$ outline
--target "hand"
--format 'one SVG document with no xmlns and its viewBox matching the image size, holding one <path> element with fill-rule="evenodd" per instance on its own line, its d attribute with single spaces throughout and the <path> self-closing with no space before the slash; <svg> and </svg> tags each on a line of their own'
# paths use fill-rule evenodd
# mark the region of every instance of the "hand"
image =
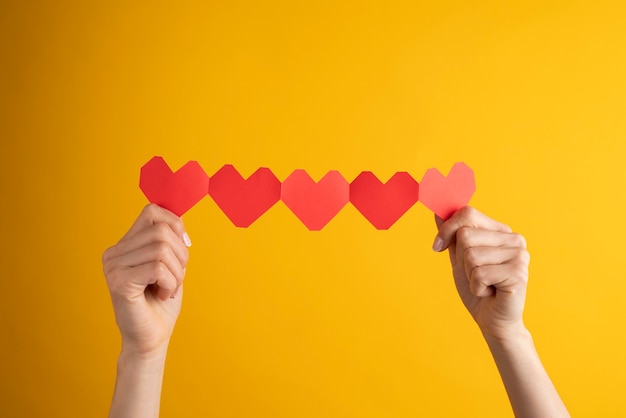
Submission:
<svg viewBox="0 0 626 418">
<path fill-rule="evenodd" d="M 105 251 L 102 258 L 104 271 L 111 296 L 117 323 L 122 336 L 122 350 L 136 356 L 147 356 L 166 349 L 181 307 L 182 297 L 182 284 L 189 255 L 187 246 L 191 245 L 181 220 L 174 214 L 153 204 L 149 204 L 144 209 L 125 236 L 115 245 Z"/>
<path fill-rule="evenodd" d="M 511 228 L 488 217 L 471 207 L 465 207 L 457 212 L 445 222 L 439 218 L 435 219 L 439 230 L 433 246 L 434 251 L 449 250 L 456 288 L 465 306 L 477 323 L 486 338 L 490 337 L 499 340 L 504 340 L 525 330 L 522 316 L 524 307 L 528 275 L 529 255 L 524 237 L 512 232 Z"/>
</svg>

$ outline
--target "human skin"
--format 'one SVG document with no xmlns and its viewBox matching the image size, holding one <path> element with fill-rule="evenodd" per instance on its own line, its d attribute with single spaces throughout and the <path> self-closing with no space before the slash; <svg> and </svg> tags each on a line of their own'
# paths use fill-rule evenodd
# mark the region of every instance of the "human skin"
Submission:
<svg viewBox="0 0 626 418">
<path fill-rule="evenodd" d="M 168 346 L 182 303 L 184 273 L 189 256 L 188 249 L 190 242 L 181 219 L 170 212 L 151 203 L 146 206 L 130 229 L 118 243 L 105 251 L 102 258 L 104 271 L 109 289 L 117 323 L 122 337 L 122 348 L 118 359 L 116 384 L 109 417 L 158 417 L 165 360 Z"/>
<path fill-rule="evenodd" d="M 189 256 L 188 248 L 191 244 L 181 219 L 172 213 L 153 204 L 148 204 L 130 229 L 118 243 L 105 251 L 102 258 L 104 270 L 122 340 L 122 347 L 118 360 L 116 385 L 109 414 L 110 418 L 144 417 L 158 417 L 164 367 L 168 346 L 182 303 L 185 270 Z M 500 373 L 516 417 L 569 417 L 568 413 L 541 362 L 522 319 L 528 279 L 529 258 L 525 239 L 507 226 L 488 217 L 471 207 L 465 207 L 446 221 L 435 219 L 439 230 L 432 248 L 436 251 L 448 250 L 457 290 L 465 306 L 480 328 Z"/>
<path fill-rule="evenodd" d="M 570 417 L 568 412 L 540 360 L 531 336 L 523 321 L 523 315 L 528 279 L 530 258 L 524 237 L 512 231 L 510 227 L 488 217 L 471 207 L 464 207 L 445 222 L 436 217 L 438 231 L 432 250 L 439 251 L 448 250 L 457 291 L 463 303 L 478 325 L 492 354 L 507 392 L 515 417 Z"/>
</svg>

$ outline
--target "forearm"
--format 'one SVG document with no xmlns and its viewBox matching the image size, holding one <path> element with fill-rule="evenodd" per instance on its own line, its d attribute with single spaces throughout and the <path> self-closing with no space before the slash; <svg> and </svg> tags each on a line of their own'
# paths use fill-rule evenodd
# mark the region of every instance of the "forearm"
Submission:
<svg viewBox="0 0 626 418">
<path fill-rule="evenodd" d="M 160 399 L 167 347 L 150 356 L 138 356 L 128 352 L 123 349 L 118 359 L 116 384 L 109 414 L 109 418 L 150 418 L 159 416 Z"/>
<path fill-rule="evenodd" d="M 531 334 L 524 328 L 514 335 L 505 339 L 495 339 L 485 335 L 485 337 L 497 366 L 507 392 L 514 413 L 517 418 L 568 417 L 570 416 L 556 389 L 543 366 L 535 348 Z"/>
</svg>

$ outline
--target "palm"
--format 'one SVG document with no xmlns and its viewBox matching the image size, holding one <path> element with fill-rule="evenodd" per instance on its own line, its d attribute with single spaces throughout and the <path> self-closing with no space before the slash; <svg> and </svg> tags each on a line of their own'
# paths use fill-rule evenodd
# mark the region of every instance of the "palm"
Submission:
<svg viewBox="0 0 626 418">
<path fill-rule="evenodd" d="M 131 344 L 136 351 L 145 353 L 150 352 L 159 347 L 170 338 L 181 307 L 182 299 L 182 286 L 176 298 L 163 301 L 157 297 L 155 288 L 149 287 L 132 297 L 129 303 L 119 303 L 120 309 L 125 312 L 116 312 L 121 333 L 126 344 Z"/>
</svg>

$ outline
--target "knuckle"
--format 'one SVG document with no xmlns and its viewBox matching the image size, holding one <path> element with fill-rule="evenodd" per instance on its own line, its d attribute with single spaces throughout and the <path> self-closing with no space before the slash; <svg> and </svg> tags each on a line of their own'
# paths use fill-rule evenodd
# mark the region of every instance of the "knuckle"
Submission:
<svg viewBox="0 0 626 418">
<path fill-rule="evenodd" d="M 513 264 L 513 274 L 516 280 L 523 282 L 527 282 L 529 274 L 528 273 L 528 265 L 529 264 L 518 261 Z"/>
<path fill-rule="evenodd" d="M 103 265 L 107 264 L 112 257 L 113 247 L 109 247 L 111 248 L 107 248 L 103 253 L 101 259 Z"/>
<path fill-rule="evenodd" d="M 481 292 L 481 290 L 485 287 L 486 287 L 481 281 L 477 280 L 473 280 L 471 281 L 470 282 L 470 292 L 475 296 L 480 296 Z"/>
<path fill-rule="evenodd" d="M 158 282 L 160 287 L 163 287 L 162 283 L 165 283 L 168 276 L 168 272 L 167 268 L 163 263 L 159 262 L 154 262 L 151 267 L 150 272 L 151 276 Z"/>
<path fill-rule="evenodd" d="M 180 231 L 184 231 L 184 225 L 181 217 L 175 217 L 175 219 L 173 220 L 175 228 Z"/>
<path fill-rule="evenodd" d="M 184 268 L 187 264 L 189 260 L 190 254 L 189 256 L 189 251 L 186 246 L 185 248 L 184 246 L 183 251 L 183 256 L 182 265 Z"/>
<path fill-rule="evenodd" d="M 142 212 L 142 216 L 146 216 L 149 218 L 154 218 L 158 213 L 161 209 L 157 204 L 153 203 L 148 203 L 144 208 Z"/>
<path fill-rule="evenodd" d="M 512 236 L 513 245 L 517 247 L 523 248 L 527 248 L 527 243 L 525 237 L 522 235 L 518 233 L 512 233 L 511 238 Z"/>
<path fill-rule="evenodd" d="M 461 242 L 465 243 L 468 242 L 472 235 L 472 228 L 467 226 L 463 226 L 458 229 L 456 235 L 457 242 Z"/>
<path fill-rule="evenodd" d="M 159 241 L 154 244 L 154 248 L 155 258 L 158 260 L 162 260 L 168 257 L 170 248 L 168 243 L 163 241 Z"/>
<path fill-rule="evenodd" d="M 520 279 L 524 282 L 527 282 L 529 274 L 528 273 L 528 269 L 527 265 L 523 264 L 524 265 L 519 265 L 517 268 L 517 274 Z"/>
<path fill-rule="evenodd" d="M 459 211 L 461 217 L 469 219 L 474 217 L 477 213 L 477 211 L 474 207 L 470 206 L 466 206 L 462 208 Z"/>
<path fill-rule="evenodd" d="M 464 257 L 467 263 L 468 263 L 475 266 L 479 264 L 478 263 L 479 259 L 478 252 L 475 248 L 471 247 L 464 250 Z"/>
<path fill-rule="evenodd" d="M 473 282 L 478 283 L 482 283 L 485 281 L 486 277 L 486 269 L 485 269 L 480 266 L 478 266 L 473 269 L 471 273 L 470 281 Z"/>
<path fill-rule="evenodd" d="M 162 222 L 157 222 L 153 227 L 155 238 L 156 239 L 160 241 L 167 241 L 169 237 L 169 232 L 170 228 L 167 224 Z"/>
<path fill-rule="evenodd" d="M 142 212 L 143 214 L 147 214 L 148 215 L 154 212 L 155 208 L 156 205 L 153 203 L 149 203 L 143 208 Z"/>
<path fill-rule="evenodd" d="M 527 266 L 530 262 L 530 255 L 528 251 L 526 250 L 517 250 L 514 259 L 519 264 Z"/>
<path fill-rule="evenodd" d="M 122 286 L 123 280 L 120 276 L 120 270 L 116 268 L 112 268 L 107 274 L 106 272 L 107 283 L 111 294 L 118 294 Z"/>
</svg>

